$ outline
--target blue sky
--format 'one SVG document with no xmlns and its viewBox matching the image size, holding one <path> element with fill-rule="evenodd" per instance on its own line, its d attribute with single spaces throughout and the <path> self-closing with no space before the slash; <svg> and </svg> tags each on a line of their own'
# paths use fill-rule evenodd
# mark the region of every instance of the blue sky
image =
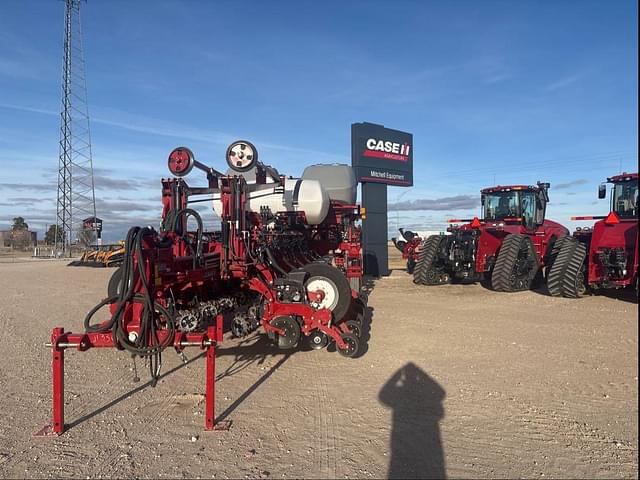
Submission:
<svg viewBox="0 0 640 480">
<path fill-rule="evenodd" d="M 156 223 L 160 210 L 159 178 L 166 176 L 166 156 L 174 146 L 189 145 L 201 161 L 221 168 L 226 145 L 236 138 L 250 139 L 257 145 L 263 161 L 290 175 L 299 175 L 306 164 L 350 161 L 350 124 L 365 120 L 414 133 L 415 186 L 411 189 L 389 188 L 389 203 L 423 199 L 424 210 L 390 212 L 390 231 L 398 224 L 417 229 L 440 229 L 446 217 L 478 212 L 479 189 L 493 184 L 552 182 L 548 216 L 568 225 L 571 214 L 605 213 L 609 204 L 596 198 L 596 184 L 621 170 L 636 171 L 638 146 L 638 41 L 637 3 L 629 1 L 386 1 L 263 2 L 90 0 L 81 6 L 99 215 L 104 218 L 107 239 L 121 237 L 129 224 Z M 39 231 L 55 221 L 55 207 L 64 3 L 53 0 L 29 1 L 3 0 L 0 15 L 0 227 L 9 225 L 13 216 L 22 215 Z"/>
</svg>

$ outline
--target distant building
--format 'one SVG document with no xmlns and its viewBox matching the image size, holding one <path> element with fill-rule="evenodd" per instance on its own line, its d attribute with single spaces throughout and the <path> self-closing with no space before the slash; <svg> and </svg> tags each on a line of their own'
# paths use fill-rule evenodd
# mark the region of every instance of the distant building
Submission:
<svg viewBox="0 0 640 480">
<path fill-rule="evenodd" d="M 444 226 L 442 230 L 434 230 L 418 231 L 414 232 L 416 233 L 422 238 L 426 238 L 433 235 L 450 235 L 451 233 L 445 230 L 448 228 Z"/>
<path fill-rule="evenodd" d="M 0 246 L 6 247 L 21 248 L 32 247 L 37 245 L 37 232 L 28 230 L 0 230 Z"/>
</svg>

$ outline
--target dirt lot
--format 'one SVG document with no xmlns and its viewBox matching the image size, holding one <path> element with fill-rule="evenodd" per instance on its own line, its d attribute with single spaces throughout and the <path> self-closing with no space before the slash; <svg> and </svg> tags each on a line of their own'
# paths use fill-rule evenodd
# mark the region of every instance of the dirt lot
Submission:
<svg viewBox="0 0 640 480">
<path fill-rule="evenodd" d="M 369 348 L 360 359 L 347 359 L 328 351 L 298 351 L 287 356 L 256 337 L 242 345 L 238 340 L 225 339 L 218 356 L 217 414 L 234 422 L 230 431 L 205 433 L 202 427 L 204 361 L 193 351 L 186 366 L 171 351 L 164 354 L 164 377 L 155 389 L 145 383 L 147 373 L 138 362 L 142 381 L 134 384 L 130 357 L 122 352 L 98 350 L 67 354 L 67 433 L 55 439 L 32 439 L 31 434 L 47 423 L 50 410 L 50 351 L 42 346 L 54 325 L 81 332 L 84 313 L 102 298 L 111 269 L 68 268 L 56 261 L 27 261 L 20 263 L 0 263 L 0 325 L 3 335 L 0 399 L 3 405 L 0 426 L 0 477 L 178 477 L 349 478 L 425 476 L 527 478 L 638 477 L 638 308 L 636 303 L 599 296 L 575 301 L 551 298 L 541 293 L 498 294 L 477 286 L 417 287 L 402 269 L 375 283 L 369 302 L 372 312 Z"/>
</svg>

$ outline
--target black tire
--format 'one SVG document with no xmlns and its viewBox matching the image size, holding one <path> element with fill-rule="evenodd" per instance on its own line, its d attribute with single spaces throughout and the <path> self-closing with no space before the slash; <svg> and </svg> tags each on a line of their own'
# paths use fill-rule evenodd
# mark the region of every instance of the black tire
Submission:
<svg viewBox="0 0 640 480">
<path fill-rule="evenodd" d="M 346 357 L 351 358 L 355 357 L 358 353 L 359 349 L 359 341 L 357 337 L 354 333 L 342 333 L 341 336 L 343 340 L 347 343 L 347 348 L 343 350 L 338 347 L 337 350 L 341 355 Z"/>
<path fill-rule="evenodd" d="M 421 250 L 419 254 L 418 259 L 413 270 L 414 283 L 425 285 L 437 285 L 449 282 L 450 276 L 436 267 L 437 254 L 441 247 L 442 242 L 446 241 L 446 237 L 439 235 L 433 235 L 424 240 L 421 245 Z"/>
<path fill-rule="evenodd" d="M 358 297 L 353 299 L 353 300 L 349 317 L 350 317 L 350 320 L 357 322 L 362 329 L 366 316 L 367 308 L 366 304 L 362 300 L 362 299 Z"/>
<path fill-rule="evenodd" d="M 409 258 L 407 261 L 407 265 L 406 270 L 407 268 L 407 273 L 412 274 L 414 273 L 416 262 L 413 258 Z"/>
<path fill-rule="evenodd" d="M 556 260 L 561 248 L 563 243 L 572 237 L 566 235 L 559 238 L 553 237 L 549 245 L 547 250 L 547 254 L 544 260 L 545 280 L 547 280 L 552 267 Z"/>
<path fill-rule="evenodd" d="M 527 235 L 511 234 L 504 239 L 498 254 L 491 278 L 492 287 L 495 291 L 506 292 L 513 292 L 529 290 L 536 275 L 539 269 L 539 262 L 531 240 Z"/>
<path fill-rule="evenodd" d="M 288 316 L 280 316 L 282 317 L 277 317 L 271 320 L 270 324 L 275 327 L 284 330 L 285 336 L 277 335 L 277 344 L 279 349 L 287 350 L 297 348 L 301 335 L 300 325 L 295 318 Z"/>
<path fill-rule="evenodd" d="M 403 252 L 404 249 L 407 243 L 407 242 L 403 240 L 399 240 L 395 238 L 392 238 L 392 242 L 393 242 L 395 247 L 401 252 Z"/>
<path fill-rule="evenodd" d="M 400 230 L 401 233 L 406 242 L 410 242 L 416 235 L 415 233 L 409 230 Z"/>
<path fill-rule="evenodd" d="M 578 298 L 582 296 L 586 293 L 585 277 L 585 267 L 586 245 L 571 237 L 565 237 L 558 250 L 556 258 L 549 271 L 547 278 L 547 287 L 550 294 L 555 297 Z"/>
<path fill-rule="evenodd" d="M 562 296 L 561 285 L 561 266 L 556 263 L 558 257 L 564 243 L 568 241 L 572 241 L 572 237 L 568 236 L 564 236 L 556 239 L 551 246 L 545 262 L 545 279 L 547 284 L 547 288 L 551 296 L 558 297 Z"/>
<path fill-rule="evenodd" d="M 349 309 L 351 302 L 351 288 L 349 282 L 341 271 L 334 267 L 323 263 L 310 263 L 300 269 L 307 272 L 308 276 L 305 282 L 305 287 L 315 281 L 320 280 L 324 282 L 332 288 L 336 298 L 332 305 L 327 307 L 332 311 L 334 320 L 338 321 L 342 319 Z"/>
<path fill-rule="evenodd" d="M 113 297 L 118 296 L 121 290 L 122 276 L 122 268 L 117 268 L 112 275 L 108 283 L 108 297 Z"/>
<path fill-rule="evenodd" d="M 105 266 L 108 267 L 115 267 L 119 266 L 123 263 L 124 257 L 124 253 L 120 253 L 112 256 L 105 262 Z"/>
<path fill-rule="evenodd" d="M 349 329 L 351 332 L 355 334 L 358 339 L 362 338 L 361 337 L 362 329 L 362 325 L 361 323 L 356 321 L 357 320 L 349 320 L 345 322 L 345 324 Z"/>
<path fill-rule="evenodd" d="M 329 341 L 329 337 L 324 333 L 319 330 L 315 330 L 309 335 L 308 339 L 308 343 L 310 348 L 315 350 L 319 350 L 324 348 L 328 345 Z"/>
</svg>

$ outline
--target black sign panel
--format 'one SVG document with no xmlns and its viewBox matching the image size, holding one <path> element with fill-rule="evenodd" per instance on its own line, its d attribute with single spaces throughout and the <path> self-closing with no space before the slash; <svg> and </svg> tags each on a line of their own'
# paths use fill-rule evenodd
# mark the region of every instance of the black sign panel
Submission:
<svg viewBox="0 0 640 480">
<path fill-rule="evenodd" d="M 94 230 L 98 232 L 98 236 L 101 233 L 102 229 L 102 219 L 101 219 L 97 217 L 89 217 L 83 220 L 83 229 L 86 230 Z"/>
<path fill-rule="evenodd" d="M 413 186 L 413 134 L 386 128 L 384 126 L 365 122 L 352 124 L 352 164 L 358 181 L 380 183 L 397 186 Z"/>
</svg>

